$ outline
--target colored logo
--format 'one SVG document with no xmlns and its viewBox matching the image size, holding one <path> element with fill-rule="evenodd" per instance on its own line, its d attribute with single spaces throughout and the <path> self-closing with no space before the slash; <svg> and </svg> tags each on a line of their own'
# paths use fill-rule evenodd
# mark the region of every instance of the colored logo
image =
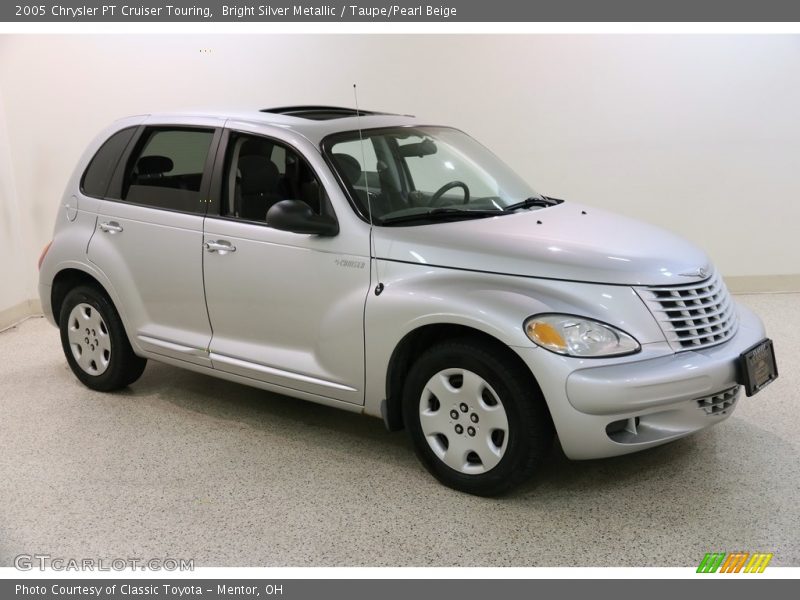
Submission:
<svg viewBox="0 0 800 600">
<path fill-rule="evenodd" d="M 773 553 L 755 553 L 735 552 L 733 553 L 706 553 L 699 565 L 696 572 L 699 573 L 763 573 L 773 556 Z"/>
</svg>

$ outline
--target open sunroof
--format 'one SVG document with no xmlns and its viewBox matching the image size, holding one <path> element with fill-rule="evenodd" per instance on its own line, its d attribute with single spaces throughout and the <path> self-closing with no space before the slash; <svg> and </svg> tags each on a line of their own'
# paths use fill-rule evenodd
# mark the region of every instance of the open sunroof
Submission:
<svg viewBox="0 0 800 600">
<path fill-rule="evenodd" d="M 361 110 L 357 110 L 353 108 L 328 106 L 321 106 L 310 105 L 306 106 L 293 106 L 263 109 L 260 112 L 298 117 L 313 120 L 329 120 L 349 117 L 374 115 L 389 114 L 373 111 Z"/>
</svg>

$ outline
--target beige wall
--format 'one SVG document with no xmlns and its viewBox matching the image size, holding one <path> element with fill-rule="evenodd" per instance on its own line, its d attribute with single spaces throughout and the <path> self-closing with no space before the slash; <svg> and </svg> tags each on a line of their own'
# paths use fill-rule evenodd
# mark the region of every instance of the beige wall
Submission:
<svg viewBox="0 0 800 600">
<path fill-rule="evenodd" d="M 75 161 L 91 138 L 113 119 L 127 114 L 198 107 L 257 108 L 296 103 L 352 104 L 352 82 L 358 81 L 361 107 L 411 113 L 464 128 L 492 148 L 544 193 L 606 207 L 666 226 L 705 247 L 726 276 L 793 275 L 800 273 L 800 75 L 800 36 L 569 36 L 399 36 L 306 36 L 246 35 L 60 36 L 0 36 L 0 125 L 1 273 L 0 311 L 35 295 L 35 261 L 42 246 L 49 240 L 58 201 Z"/>
<path fill-rule="evenodd" d="M 11 321 L 23 316 L 27 309 L 27 300 L 33 297 L 34 274 L 36 267 L 32 254 L 30 245 L 32 236 L 23 234 L 22 227 L 22 216 L 15 187 L 14 164 L 8 136 L 8 124 L 4 110 L 3 89 L 0 86 L 0 329 L 4 326 L 6 321 Z"/>
</svg>

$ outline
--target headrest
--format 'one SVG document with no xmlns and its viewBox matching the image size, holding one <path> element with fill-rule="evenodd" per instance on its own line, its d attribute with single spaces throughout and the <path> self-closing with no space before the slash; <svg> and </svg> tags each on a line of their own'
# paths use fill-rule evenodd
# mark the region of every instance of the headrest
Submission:
<svg viewBox="0 0 800 600">
<path fill-rule="evenodd" d="M 139 176 L 147 176 L 168 173 L 174 168 L 174 164 L 172 160 L 166 156 L 156 155 L 142 156 L 137 162 L 136 169 Z"/>
<path fill-rule="evenodd" d="M 262 156 L 254 156 L 241 156 L 238 162 L 238 167 L 241 174 L 241 191 L 243 195 L 247 195 L 272 192 L 276 189 L 280 175 L 278 167 L 270 160 Z"/>
<path fill-rule="evenodd" d="M 334 153 L 332 156 L 336 164 L 347 183 L 354 185 L 360 178 L 362 173 L 362 169 L 359 161 L 350 155 L 342 153 Z"/>
<path fill-rule="evenodd" d="M 253 138 L 248 139 L 241 145 L 240 156 L 244 156 L 259 155 L 267 159 L 271 154 L 273 144 L 267 140 Z"/>
</svg>

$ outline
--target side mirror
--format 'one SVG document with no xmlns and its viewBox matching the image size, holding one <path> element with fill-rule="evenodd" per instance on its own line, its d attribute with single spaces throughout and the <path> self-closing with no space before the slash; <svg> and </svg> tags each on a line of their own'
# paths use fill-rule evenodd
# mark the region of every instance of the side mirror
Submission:
<svg viewBox="0 0 800 600">
<path fill-rule="evenodd" d="M 315 214 L 307 203 L 297 200 L 283 200 L 270 207 L 266 216 L 267 225 L 276 229 L 295 233 L 325 236 L 334 236 L 338 234 L 339 228 L 336 220 L 330 216 Z"/>
</svg>

